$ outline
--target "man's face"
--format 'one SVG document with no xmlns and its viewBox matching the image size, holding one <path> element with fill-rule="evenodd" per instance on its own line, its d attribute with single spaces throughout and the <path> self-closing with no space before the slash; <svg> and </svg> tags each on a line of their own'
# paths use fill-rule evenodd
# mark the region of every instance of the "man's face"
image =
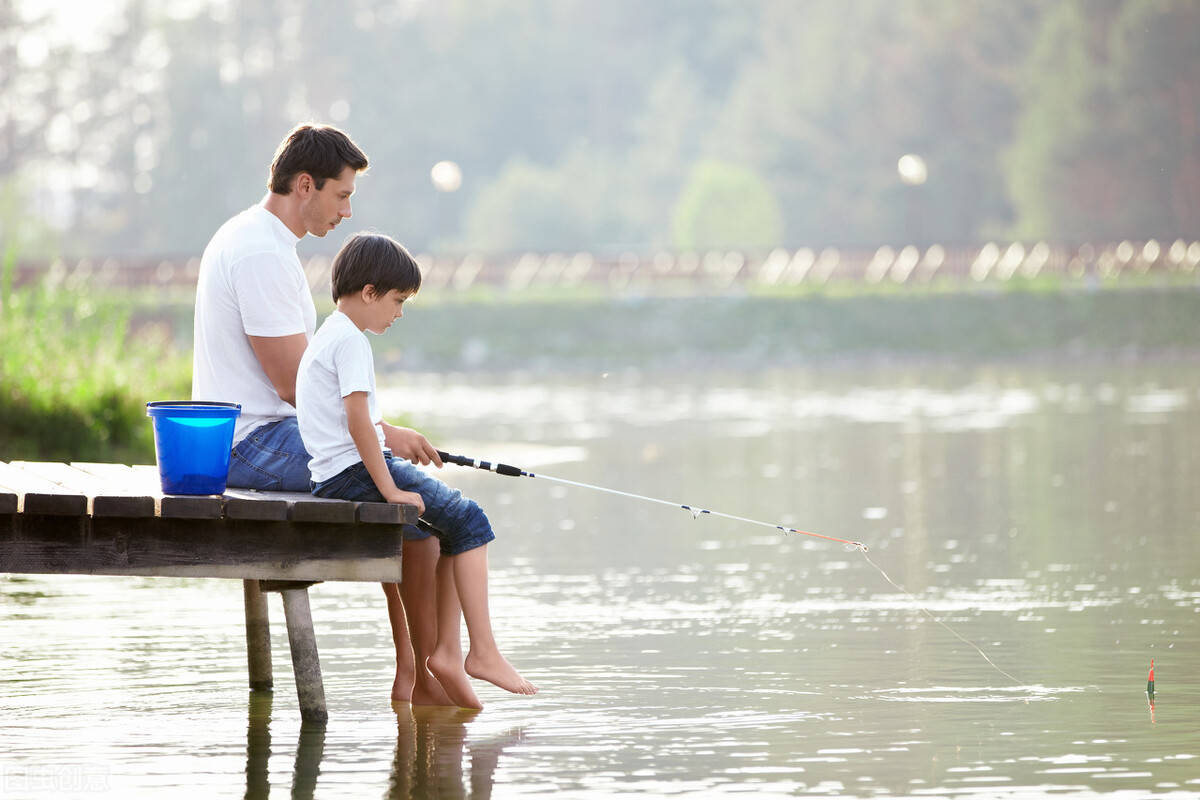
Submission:
<svg viewBox="0 0 1200 800">
<path fill-rule="evenodd" d="M 327 179 L 321 189 L 316 189 L 312 177 L 304 173 L 300 178 L 303 200 L 301 207 L 301 213 L 306 232 L 317 237 L 323 237 L 337 226 L 342 219 L 351 217 L 351 196 L 355 190 L 356 171 L 352 167 L 346 166 L 338 177 Z M 306 180 L 309 182 L 306 187 L 302 182 Z"/>
</svg>

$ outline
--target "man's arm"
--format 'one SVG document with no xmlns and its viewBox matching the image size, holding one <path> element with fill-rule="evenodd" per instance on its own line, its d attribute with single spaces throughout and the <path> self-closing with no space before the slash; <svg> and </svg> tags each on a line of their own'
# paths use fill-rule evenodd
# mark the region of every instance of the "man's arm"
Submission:
<svg viewBox="0 0 1200 800">
<path fill-rule="evenodd" d="M 384 421 L 382 425 L 385 438 L 385 445 L 392 451 L 393 455 L 406 459 L 415 464 L 427 465 L 431 463 L 441 469 L 443 463 L 436 450 L 424 435 L 412 429 L 394 426 Z"/>
<path fill-rule="evenodd" d="M 261 366 L 281 399 L 291 405 L 295 406 L 296 381 L 299 364 L 307 345 L 307 335 L 302 333 L 278 337 L 248 336 L 251 346 Z"/>
</svg>

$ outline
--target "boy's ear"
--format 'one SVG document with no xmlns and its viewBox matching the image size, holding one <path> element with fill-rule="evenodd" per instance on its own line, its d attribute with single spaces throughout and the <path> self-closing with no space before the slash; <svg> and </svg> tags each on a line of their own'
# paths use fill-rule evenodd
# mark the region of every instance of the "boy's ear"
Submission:
<svg viewBox="0 0 1200 800">
<path fill-rule="evenodd" d="M 364 302 L 371 302 L 375 300 L 377 296 L 376 287 L 372 284 L 365 284 L 361 290 L 361 297 Z"/>
</svg>

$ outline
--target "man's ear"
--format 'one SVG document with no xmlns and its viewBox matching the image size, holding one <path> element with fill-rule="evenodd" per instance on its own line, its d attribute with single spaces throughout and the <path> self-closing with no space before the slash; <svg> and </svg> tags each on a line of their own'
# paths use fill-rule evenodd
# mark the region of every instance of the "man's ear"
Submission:
<svg viewBox="0 0 1200 800">
<path fill-rule="evenodd" d="M 306 172 L 297 173 L 294 184 L 294 190 L 299 194 L 306 194 L 312 191 L 315 187 L 312 176 Z"/>
</svg>

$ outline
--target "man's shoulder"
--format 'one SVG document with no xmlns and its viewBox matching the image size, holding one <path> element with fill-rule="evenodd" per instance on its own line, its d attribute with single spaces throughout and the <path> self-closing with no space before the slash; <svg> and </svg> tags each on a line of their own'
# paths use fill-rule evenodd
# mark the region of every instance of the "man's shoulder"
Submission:
<svg viewBox="0 0 1200 800">
<path fill-rule="evenodd" d="M 272 255 L 287 256 L 287 250 L 280 241 L 269 218 L 270 213 L 257 204 L 232 217 L 223 224 L 214 235 L 206 250 L 206 255 L 219 256 L 221 260 L 228 264 L 259 255 Z"/>
</svg>

